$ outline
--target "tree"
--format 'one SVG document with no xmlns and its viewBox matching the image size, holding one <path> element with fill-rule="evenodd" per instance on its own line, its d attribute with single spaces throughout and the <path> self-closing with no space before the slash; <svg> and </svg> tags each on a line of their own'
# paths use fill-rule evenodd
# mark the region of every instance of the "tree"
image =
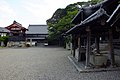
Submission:
<svg viewBox="0 0 120 80">
<path fill-rule="evenodd" d="M 50 40 L 54 40 L 59 38 L 61 34 L 65 33 L 65 32 L 74 26 L 74 24 L 71 24 L 71 22 L 72 20 L 84 4 L 84 6 L 91 4 L 94 5 L 92 4 L 96 4 L 101 1 L 103 0 L 90 0 L 92 1 L 84 2 L 79 2 L 68 5 L 66 8 L 62 9 L 61 8 L 57 9 L 51 18 L 46 21 L 48 25 L 49 35 L 48 39 Z"/>
<path fill-rule="evenodd" d="M 49 39 L 51 40 L 59 38 L 60 35 L 65 32 L 69 29 L 75 25 L 71 24 L 71 20 L 73 19 L 80 9 L 79 5 L 80 6 L 81 6 L 86 3 L 88 2 L 76 2 L 78 3 L 71 4 L 66 7 L 67 8 L 61 9 L 62 8 L 57 9 L 51 18 L 47 20 L 47 23 L 49 27 L 48 26 L 49 34 Z"/>
<path fill-rule="evenodd" d="M 4 37 L 0 37 L 0 42 L 3 42 L 6 47 L 7 45 L 7 41 L 8 43 L 9 36 L 2 36 Z"/>
<path fill-rule="evenodd" d="M 91 4 L 96 4 L 104 0 L 91 0 L 91 2 L 90 0 Z"/>
</svg>

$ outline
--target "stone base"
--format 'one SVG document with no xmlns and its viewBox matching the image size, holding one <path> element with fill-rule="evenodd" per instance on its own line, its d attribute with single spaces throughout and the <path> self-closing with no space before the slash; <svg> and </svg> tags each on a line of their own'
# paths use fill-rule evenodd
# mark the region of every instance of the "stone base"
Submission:
<svg viewBox="0 0 120 80">
<path fill-rule="evenodd" d="M 7 47 L 26 47 L 25 42 L 8 42 Z"/>
<path fill-rule="evenodd" d="M 90 55 L 90 63 L 96 67 L 100 67 L 106 65 L 108 57 L 104 55 Z"/>
</svg>

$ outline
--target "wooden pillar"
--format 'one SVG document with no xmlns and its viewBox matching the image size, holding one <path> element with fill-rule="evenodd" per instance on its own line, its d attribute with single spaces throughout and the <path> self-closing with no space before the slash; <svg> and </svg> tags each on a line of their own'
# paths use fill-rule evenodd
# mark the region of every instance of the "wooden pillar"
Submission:
<svg viewBox="0 0 120 80">
<path fill-rule="evenodd" d="M 86 64 L 85 68 L 89 68 L 90 56 L 91 50 L 90 46 L 91 48 L 91 34 L 90 27 L 87 27 L 86 32 L 87 30 L 87 39 L 86 52 Z"/>
<path fill-rule="evenodd" d="M 113 36 L 112 29 L 109 29 L 109 56 L 111 64 L 111 67 L 114 67 L 115 65 L 115 59 L 114 54 L 113 41 Z"/>
<path fill-rule="evenodd" d="M 81 50 L 80 52 L 81 48 L 81 42 L 80 37 L 79 35 L 78 42 L 78 46 L 79 50 L 78 57 L 78 62 L 82 61 L 81 60 Z"/>
<path fill-rule="evenodd" d="M 100 52 L 99 47 L 99 43 L 100 41 L 99 36 L 96 36 L 95 41 L 96 52 L 99 54 Z"/>
<path fill-rule="evenodd" d="M 73 35 L 73 57 L 75 57 L 75 48 L 76 44 L 75 39 L 75 35 Z"/>
<path fill-rule="evenodd" d="M 70 45 L 71 54 L 73 54 L 73 40 L 72 42 L 73 38 L 71 34 L 70 36 L 70 40 L 71 38 Z"/>
</svg>

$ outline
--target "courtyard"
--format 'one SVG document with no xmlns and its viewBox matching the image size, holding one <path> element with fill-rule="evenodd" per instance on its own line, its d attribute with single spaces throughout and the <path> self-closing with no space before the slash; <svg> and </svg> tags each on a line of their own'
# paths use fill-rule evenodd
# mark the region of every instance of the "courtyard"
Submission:
<svg viewBox="0 0 120 80">
<path fill-rule="evenodd" d="M 81 73 L 78 72 L 70 61 L 69 62 L 68 56 L 70 55 L 70 51 L 66 50 L 62 48 L 56 47 L 33 47 L 29 48 L 10 48 L 0 49 L 0 80 L 120 80 L 120 71 L 113 71 L 99 72 Z"/>
</svg>

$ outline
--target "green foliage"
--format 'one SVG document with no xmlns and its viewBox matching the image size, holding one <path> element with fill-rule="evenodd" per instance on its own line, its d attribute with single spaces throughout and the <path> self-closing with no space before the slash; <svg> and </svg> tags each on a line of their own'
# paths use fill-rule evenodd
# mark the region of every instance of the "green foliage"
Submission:
<svg viewBox="0 0 120 80">
<path fill-rule="evenodd" d="M 80 6 L 84 3 L 86 2 L 79 2 L 77 3 L 72 4 L 68 5 L 65 9 L 60 9 L 60 8 L 56 10 L 52 17 L 53 18 L 48 19 L 47 22 L 47 23 L 49 27 L 48 28 L 49 32 L 49 36 L 48 39 L 53 40 L 53 39 L 57 39 L 61 34 L 65 32 L 73 26 L 73 24 L 71 24 L 71 21 L 75 16 L 78 12 L 79 11 L 78 4 Z"/>
<path fill-rule="evenodd" d="M 46 21 L 49 27 L 48 28 L 49 32 L 49 36 L 48 39 L 51 40 L 57 39 L 60 35 L 68 30 L 75 25 L 73 24 L 71 24 L 72 19 L 73 19 L 80 9 L 80 6 L 92 4 L 95 4 L 103 0 L 90 0 L 92 1 L 84 2 L 79 2 L 72 4 L 68 5 L 65 9 L 60 9 L 62 8 L 57 9 L 51 18 Z"/>
<path fill-rule="evenodd" d="M 0 37 L 0 42 L 4 42 L 4 43 L 6 47 L 9 37 L 10 36 L 2 36 L 4 37 Z"/>
<path fill-rule="evenodd" d="M 1 36 L 0 38 L 0 42 L 4 41 L 4 40 Z"/>
<path fill-rule="evenodd" d="M 120 4 L 120 0 L 118 3 Z"/>
<path fill-rule="evenodd" d="M 72 39 L 71 36 L 66 36 L 65 38 L 65 42 L 69 44 L 71 41 L 72 43 Z"/>
<path fill-rule="evenodd" d="M 9 36 L 3 36 L 2 39 L 3 37 L 3 42 L 7 42 L 9 38 Z"/>
<path fill-rule="evenodd" d="M 91 0 L 91 4 L 96 4 L 104 0 Z"/>
</svg>

